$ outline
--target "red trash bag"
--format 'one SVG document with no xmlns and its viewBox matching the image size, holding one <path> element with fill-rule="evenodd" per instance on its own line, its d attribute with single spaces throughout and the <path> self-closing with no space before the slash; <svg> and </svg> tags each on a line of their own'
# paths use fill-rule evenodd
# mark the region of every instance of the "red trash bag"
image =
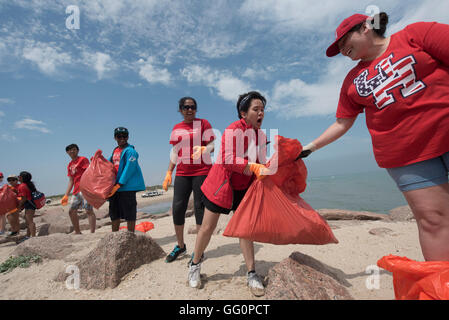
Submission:
<svg viewBox="0 0 449 320">
<path fill-rule="evenodd" d="M 142 222 L 137 225 L 136 224 L 135 230 L 138 231 L 145 233 L 153 229 L 154 228 L 154 224 L 151 222 L 150 222 L 144 221 L 146 222 Z M 127 229 L 127 226 L 123 226 L 119 228 L 119 230 L 126 229 Z"/>
<path fill-rule="evenodd" d="M 97 209 L 98 209 L 105 203 L 115 184 L 116 178 L 116 173 L 112 163 L 103 157 L 101 150 L 98 150 L 92 158 L 89 166 L 83 174 L 80 180 L 80 191 L 87 202 Z"/>
<path fill-rule="evenodd" d="M 381 258 L 377 263 L 378 266 L 393 273 L 393 283 L 396 300 L 449 300 L 449 261 L 432 261 L 418 262 L 404 257 L 400 257 L 392 255 L 388 255 Z"/>
<path fill-rule="evenodd" d="M 4 186 L 0 188 L 0 215 L 3 215 L 14 209 L 18 207 L 18 202 L 17 195 L 12 189 L 12 188 L 7 185 L 4 185 Z"/>
<path fill-rule="evenodd" d="M 225 236 L 242 238 L 259 242 L 277 244 L 315 244 L 320 245 L 338 242 L 326 221 L 308 204 L 298 194 L 305 190 L 306 184 L 307 170 L 302 160 L 294 161 L 303 149 L 299 141 L 277 136 L 275 147 L 277 151 L 270 161 L 269 167 L 273 168 L 275 163 L 278 167 L 276 173 L 263 179 L 253 182 L 239 206 L 230 220 L 223 234 Z"/>
</svg>

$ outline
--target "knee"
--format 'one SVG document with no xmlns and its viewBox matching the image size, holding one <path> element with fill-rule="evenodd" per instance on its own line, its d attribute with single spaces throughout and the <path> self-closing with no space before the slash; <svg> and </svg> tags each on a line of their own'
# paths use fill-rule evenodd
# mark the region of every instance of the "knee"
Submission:
<svg viewBox="0 0 449 320">
<path fill-rule="evenodd" d="M 203 223 L 200 228 L 199 231 L 200 232 L 209 235 L 213 235 L 211 234 L 215 231 L 216 225 L 217 224 L 208 224 Z"/>
<path fill-rule="evenodd" d="M 413 212 L 418 223 L 423 231 L 429 232 L 433 233 L 443 228 L 449 228 L 449 209 L 425 208 L 420 208 L 413 211 Z"/>
</svg>

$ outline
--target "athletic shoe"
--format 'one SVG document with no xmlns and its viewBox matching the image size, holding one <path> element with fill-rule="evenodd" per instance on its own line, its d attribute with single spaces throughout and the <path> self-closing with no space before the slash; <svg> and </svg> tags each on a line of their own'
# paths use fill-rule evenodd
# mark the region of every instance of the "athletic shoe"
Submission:
<svg viewBox="0 0 449 320">
<path fill-rule="evenodd" d="M 8 233 L 7 236 L 7 237 L 11 237 L 19 234 L 19 232 L 12 232 L 12 231 Z"/>
<path fill-rule="evenodd" d="M 194 254 L 193 252 L 191 258 L 188 263 L 188 267 L 190 267 L 193 261 Z M 205 259 L 204 253 L 203 253 L 200 259 L 199 263 L 202 263 Z"/>
<path fill-rule="evenodd" d="M 201 285 L 200 271 L 201 269 L 201 262 L 195 265 L 191 264 L 189 268 L 188 278 L 189 286 L 193 288 L 199 288 Z"/>
<path fill-rule="evenodd" d="M 252 294 L 257 297 L 263 296 L 265 293 L 265 289 L 261 280 L 259 276 L 254 272 L 250 272 L 247 276 L 247 284 Z"/>
<path fill-rule="evenodd" d="M 184 255 L 186 252 L 186 246 L 184 243 L 184 248 L 181 248 L 177 245 L 175 246 L 173 250 L 166 258 L 165 262 L 169 263 L 174 261 L 175 260 L 180 256 Z"/>
</svg>

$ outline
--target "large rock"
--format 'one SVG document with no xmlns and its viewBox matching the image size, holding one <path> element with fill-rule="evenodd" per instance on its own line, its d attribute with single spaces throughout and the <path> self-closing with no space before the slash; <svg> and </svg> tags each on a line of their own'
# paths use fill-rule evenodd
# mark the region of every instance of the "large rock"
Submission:
<svg viewBox="0 0 449 320">
<path fill-rule="evenodd" d="M 78 248 L 74 245 L 74 240 L 73 236 L 59 233 L 53 235 L 37 237 L 33 237 L 21 243 L 17 246 L 13 252 L 13 254 L 17 256 L 22 255 L 38 255 L 44 258 L 53 259 L 63 259 L 70 254 Z"/>
<path fill-rule="evenodd" d="M 342 272 L 325 265 L 319 261 L 309 256 L 294 251 L 290 256 L 269 270 L 265 297 L 268 299 L 283 300 L 354 300 L 345 287 L 351 285 L 345 280 Z"/>
<path fill-rule="evenodd" d="M 389 220 L 389 215 L 376 213 L 365 211 L 355 211 L 336 209 L 318 209 L 317 211 L 324 219 L 329 220 Z"/>
<path fill-rule="evenodd" d="M 391 220 L 396 221 L 411 221 L 415 219 L 413 214 L 409 206 L 405 204 L 405 206 L 398 207 L 391 210 L 389 216 Z"/>
<path fill-rule="evenodd" d="M 80 274 L 80 288 L 89 289 L 98 289 L 115 288 L 121 281 L 122 277 L 137 268 L 154 260 L 164 257 L 165 253 L 159 245 L 152 239 L 144 235 L 138 235 L 125 231 L 121 231 L 108 234 L 99 242 L 95 248 L 82 259 L 74 264 L 79 268 Z M 68 273 L 60 273 L 56 280 L 63 281 L 68 277 Z"/>
</svg>

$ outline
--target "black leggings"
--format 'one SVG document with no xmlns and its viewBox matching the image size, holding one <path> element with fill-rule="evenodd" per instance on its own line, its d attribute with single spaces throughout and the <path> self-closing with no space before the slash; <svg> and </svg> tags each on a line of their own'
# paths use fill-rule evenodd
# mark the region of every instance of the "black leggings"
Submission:
<svg viewBox="0 0 449 320">
<path fill-rule="evenodd" d="M 173 221 L 175 225 L 185 225 L 185 215 L 187 208 L 190 196 L 193 189 L 194 203 L 194 208 L 196 223 L 197 225 L 201 225 L 202 223 L 204 212 L 204 205 L 202 199 L 203 194 L 200 188 L 204 181 L 207 176 L 203 175 L 204 176 L 176 176 L 174 184 L 174 194 L 172 208 Z"/>
</svg>

